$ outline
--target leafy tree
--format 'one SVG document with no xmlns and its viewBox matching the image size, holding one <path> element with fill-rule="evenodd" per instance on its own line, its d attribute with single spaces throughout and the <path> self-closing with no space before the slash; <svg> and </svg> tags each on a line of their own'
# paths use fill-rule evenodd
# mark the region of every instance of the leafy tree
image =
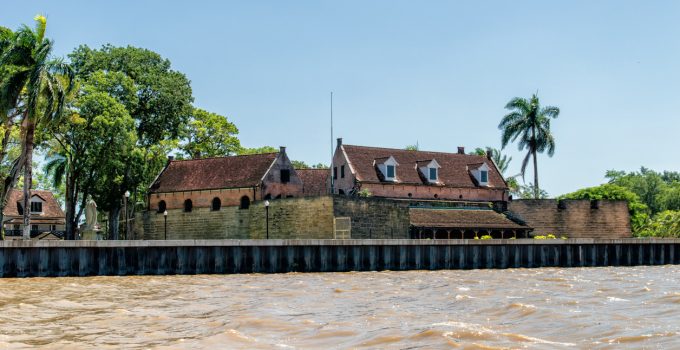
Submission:
<svg viewBox="0 0 680 350">
<path fill-rule="evenodd" d="M 247 155 L 260 154 L 271 153 L 275 153 L 279 151 L 279 149 L 274 147 L 268 146 L 262 146 L 264 147 L 252 148 L 242 148 L 237 151 L 238 155 Z"/>
<path fill-rule="evenodd" d="M 408 145 L 403 149 L 407 150 L 418 151 L 419 149 L 419 145 L 417 144 L 413 144 L 415 145 Z"/>
<path fill-rule="evenodd" d="M 136 145 L 136 131 L 134 121 L 128 113 L 122 101 L 124 86 L 132 87 L 130 84 L 111 85 L 110 81 L 130 79 L 115 73 L 93 74 L 86 82 L 81 82 L 79 91 L 70 104 L 66 120 L 50 130 L 54 136 L 52 150 L 48 155 L 45 171 L 51 176 L 54 189 L 65 184 L 66 233 L 67 239 L 73 239 L 76 228 L 85 207 L 87 196 L 91 195 L 99 202 L 110 202 L 111 187 L 123 187 L 126 176 L 111 176 L 135 165 L 139 168 L 143 163 L 143 159 L 134 157 Z M 115 86 L 116 93 L 107 90 Z"/>
<path fill-rule="evenodd" d="M 136 136 L 135 147 L 128 149 L 123 159 L 117 158 L 107 162 L 100 167 L 102 172 L 97 179 L 98 203 L 100 208 L 109 213 L 109 233 L 114 239 L 118 239 L 118 224 L 124 191 L 131 191 L 131 203 L 143 202 L 147 186 L 165 165 L 167 152 L 180 146 L 178 140 L 193 111 L 191 89 L 188 79 L 182 73 L 172 70 L 169 61 L 153 51 L 134 47 L 117 47 L 105 44 L 101 49 L 92 49 L 86 46 L 79 46 L 69 57 L 78 77 L 92 85 L 100 84 L 107 94 L 123 105 L 134 122 Z M 97 81 L 97 74 L 116 74 L 105 80 Z M 137 206 L 131 204 L 132 211 Z"/>
<path fill-rule="evenodd" d="M 291 160 L 291 164 L 292 163 L 294 168 L 297 169 L 329 169 L 329 166 L 322 163 L 319 163 L 311 166 L 307 164 L 303 161 L 293 160 Z"/>
<path fill-rule="evenodd" d="M 641 200 L 650 209 L 651 215 L 666 210 L 680 210 L 680 182 L 677 181 L 678 173 L 666 171 L 659 173 L 642 166 L 638 172 L 628 172 L 611 170 L 606 173 L 609 183 L 618 185 L 624 187 L 637 194 Z"/>
<path fill-rule="evenodd" d="M 540 188 L 538 193 L 538 197 L 536 197 L 535 187 L 531 183 L 524 185 L 520 185 L 515 182 L 517 188 L 513 191 L 511 186 L 511 194 L 518 197 L 522 199 L 544 199 L 549 198 L 548 192 Z"/>
<path fill-rule="evenodd" d="M 649 216 L 649 208 L 642 202 L 637 194 L 624 187 L 614 184 L 604 184 L 599 186 L 582 189 L 575 192 L 560 196 L 559 199 L 574 199 L 597 200 L 627 200 L 631 220 L 631 226 L 634 234 L 638 235 L 647 223 Z"/>
<path fill-rule="evenodd" d="M 675 238 L 680 237 L 680 211 L 673 211 L 667 210 L 656 214 L 639 232 L 639 236 L 646 237 L 673 237 Z"/>
<path fill-rule="evenodd" d="M 191 116 L 184 129 L 184 139 L 186 140 L 181 146 L 182 151 L 189 157 L 194 159 L 204 157 L 227 156 L 236 154 L 241 147 L 238 138 L 234 135 L 238 134 L 238 130 L 234 124 L 228 121 L 226 117 L 200 109 L 194 108 Z"/>
<path fill-rule="evenodd" d="M 36 129 L 57 121 L 61 115 L 64 104 L 64 98 L 72 86 L 71 82 L 73 75 L 71 68 L 60 59 L 52 59 L 51 54 L 54 43 L 45 37 L 46 23 L 46 17 L 39 15 L 35 17 L 36 23 L 35 30 L 24 25 L 12 35 L 10 40 L 5 39 L 3 53 L 0 57 L 0 66 L 10 67 L 3 70 L 2 95 L 0 105 L 6 110 L 12 107 L 21 112 L 22 138 L 22 152 L 16 167 L 23 167 L 24 172 L 23 201 L 24 212 L 23 217 L 24 230 L 23 235 L 24 239 L 30 239 L 30 192 L 32 185 L 32 168 Z M 5 189 L 10 188 L 14 180 L 10 179 L 9 183 L 5 182 Z M 7 38 L 7 32 L 3 35 Z"/>
<path fill-rule="evenodd" d="M 498 128 L 502 131 L 502 148 L 505 148 L 510 141 L 514 142 L 518 139 L 518 147 L 520 151 L 527 149 L 527 154 L 522 162 L 521 173 L 523 177 L 530 158 L 533 158 L 534 174 L 534 198 L 539 198 L 540 194 L 539 189 L 537 158 L 537 153 L 542 153 L 546 151 L 551 158 L 555 149 L 555 141 L 550 128 L 551 119 L 557 118 L 560 112 L 559 108 L 551 106 L 541 107 L 538 96 L 535 94 L 529 99 L 515 97 L 504 107 L 512 112 L 504 116 Z"/>
</svg>

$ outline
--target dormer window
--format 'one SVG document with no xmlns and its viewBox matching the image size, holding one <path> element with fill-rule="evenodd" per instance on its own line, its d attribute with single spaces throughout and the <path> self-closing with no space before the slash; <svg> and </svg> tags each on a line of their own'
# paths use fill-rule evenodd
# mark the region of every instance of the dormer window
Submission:
<svg viewBox="0 0 680 350">
<path fill-rule="evenodd" d="M 427 183 L 434 184 L 439 183 L 438 170 L 441 167 L 434 158 L 429 160 L 422 160 L 416 162 L 416 167 L 421 174 L 421 178 Z"/>
<path fill-rule="evenodd" d="M 469 166 L 470 171 L 477 181 L 479 186 L 489 186 L 489 167 L 485 162 L 480 164 L 474 164 Z"/>
<path fill-rule="evenodd" d="M 31 213 L 42 213 L 42 202 L 31 202 Z"/>
<path fill-rule="evenodd" d="M 389 155 L 389 157 L 375 159 L 374 163 L 378 168 L 382 175 L 385 181 L 393 182 L 397 180 L 397 166 L 399 165 L 393 157 Z"/>
</svg>

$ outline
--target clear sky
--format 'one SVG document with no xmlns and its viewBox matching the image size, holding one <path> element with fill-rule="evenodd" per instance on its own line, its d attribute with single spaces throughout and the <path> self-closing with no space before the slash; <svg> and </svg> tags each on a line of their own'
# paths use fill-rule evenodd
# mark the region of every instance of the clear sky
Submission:
<svg viewBox="0 0 680 350">
<path fill-rule="evenodd" d="M 500 147 L 499 121 L 506 112 L 503 106 L 514 96 L 528 97 L 537 90 L 543 104 L 561 107 L 561 115 L 552 123 L 557 145 L 555 156 L 539 155 L 540 183 L 552 196 L 602 183 L 607 169 L 634 170 L 643 165 L 656 170 L 680 170 L 677 153 L 680 134 L 680 1 L 518 1 L 202 1 L 4 1 L 0 9 L 0 25 L 15 29 L 22 23 L 31 25 L 35 14 L 42 13 L 48 16 L 48 36 L 55 40 L 56 55 L 65 55 L 81 43 L 97 48 L 106 43 L 144 47 L 159 53 L 191 79 L 196 106 L 227 116 L 240 130 L 239 138 L 246 147 L 287 145 L 290 157 L 312 163 L 329 163 L 331 148 L 329 125 L 329 92 L 334 91 L 335 137 L 343 137 L 345 143 L 400 148 L 417 142 L 423 150 L 455 152 L 456 147 Z M 513 158 L 509 173 L 518 173 L 522 157 L 513 144 L 505 149 Z"/>
</svg>

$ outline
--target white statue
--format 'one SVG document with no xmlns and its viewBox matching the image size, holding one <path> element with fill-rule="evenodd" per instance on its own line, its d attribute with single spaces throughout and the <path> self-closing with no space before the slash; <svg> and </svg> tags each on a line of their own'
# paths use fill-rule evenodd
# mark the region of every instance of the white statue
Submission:
<svg viewBox="0 0 680 350">
<path fill-rule="evenodd" d="M 85 209 L 86 229 L 92 230 L 96 229 L 98 225 L 97 220 L 97 206 L 95 202 L 89 194 L 88 197 Z"/>
</svg>

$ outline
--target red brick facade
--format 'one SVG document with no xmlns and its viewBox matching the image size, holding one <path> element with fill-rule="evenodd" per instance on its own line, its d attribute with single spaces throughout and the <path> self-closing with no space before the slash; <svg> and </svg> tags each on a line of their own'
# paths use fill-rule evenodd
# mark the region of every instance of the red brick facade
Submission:
<svg viewBox="0 0 680 350">
<path fill-rule="evenodd" d="M 175 161 L 171 160 L 150 188 L 148 208 L 153 212 L 175 209 L 189 209 L 188 200 L 191 208 L 216 208 L 226 206 L 248 206 L 251 202 L 269 199 L 303 197 L 303 184 L 286 154 L 285 147 L 282 147 L 279 153 Z"/>
<path fill-rule="evenodd" d="M 333 161 L 333 193 L 338 194 L 347 194 L 361 190 L 367 190 L 373 196 L 387 198 L 478 201 L 506 201 L 508 197 L 508 188 L 502 176 L 491 160 L 481 156 L 435 152 L 411 151 L 396 149 L 344 145 L 339 138 Z M 396 181 L 385 181 L 377 167 L 377 163 L 392 156 L 399 164 Z M 439 181 L 430 184 L 417 169 L 424 161 L 434 159 L 442 166 L 438 170 Z M 488 167 L 488 183 L 483 185 L 476 182 L 471 170 L 483 164 Z"/>
</svg>

